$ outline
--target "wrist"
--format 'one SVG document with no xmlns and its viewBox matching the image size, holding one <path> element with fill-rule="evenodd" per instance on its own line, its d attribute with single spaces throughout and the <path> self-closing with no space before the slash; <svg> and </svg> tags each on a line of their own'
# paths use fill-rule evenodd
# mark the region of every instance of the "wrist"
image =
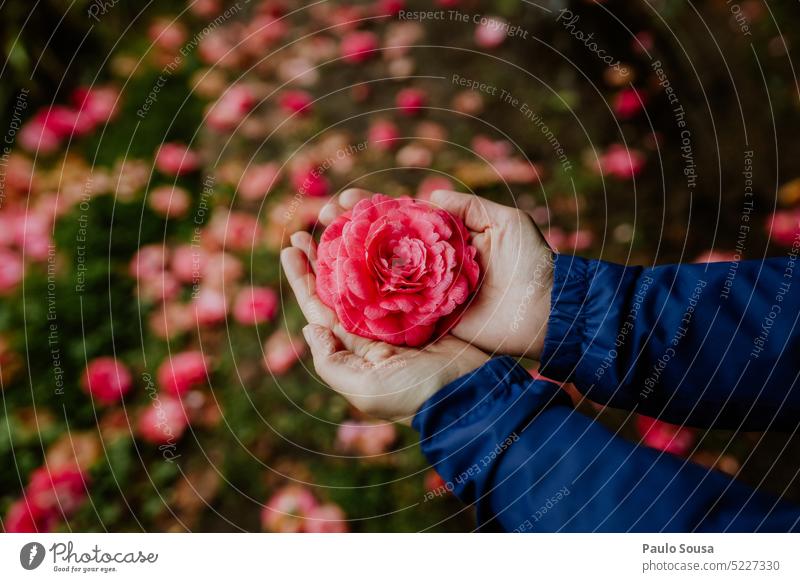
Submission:
<svg viewBox="0 0 800 582">
<path fill-rule="evenodd" d="M 530 325 L 530 341 L 523 355 L 533 359 L 540 359 L 544 346 L 551 309 L 551 300 L 554 278 L 555 253 L 547 247 L 543 247 L 534 260 L 533 276 L 529 286 L 532 308 L 532 315 Z"/>
</svg>

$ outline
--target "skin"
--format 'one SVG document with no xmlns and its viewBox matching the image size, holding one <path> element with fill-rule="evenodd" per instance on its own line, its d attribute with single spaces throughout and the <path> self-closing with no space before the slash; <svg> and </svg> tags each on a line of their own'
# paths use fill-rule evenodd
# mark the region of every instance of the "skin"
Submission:
<svg viewBox="0 0 800 582">
<path fill-rule="evenodd" d="M 539 358 L 543 346 L 550 305 L 553 255 L 531 218 L 524 212 L 471 195 L 437 190 L 431 197 L 431 203 L 447 210 L 464 221 L 476 248 L 483 278 L 479 290 L 450 334 L 421 349 L 399 347 L 349 334 L 342 328 L 335 315 L 317 296 L 315 279 L 316 245 L 309 232 L 297 232 L 291 238 L 292 246 L 281 251 L 281 264 L 309 324 L 302 330 L 312 353 L 315 368 L 321 379 L 365 413 L 375 417 L 408 424 L 422 404 L 445 385 L 477 369 L 489 359 L 488 352 Z M 372 193 L 358 189 L 349 189 L 321 210 L 320 221 L 326 226 Z"/>
</svg>

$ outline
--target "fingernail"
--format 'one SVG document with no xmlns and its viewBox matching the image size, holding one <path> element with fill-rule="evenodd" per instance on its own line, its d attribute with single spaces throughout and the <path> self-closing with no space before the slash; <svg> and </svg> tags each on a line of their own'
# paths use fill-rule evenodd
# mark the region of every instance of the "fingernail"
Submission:
<svg viewBox="0 0 800 582">
<path fill-rule="evenodd" d="M 295 246 L 299 246 L 301 239 L 301 237 L 300 232 L 296 232 L 290 235 L 290 242 Z"/>
</svg>

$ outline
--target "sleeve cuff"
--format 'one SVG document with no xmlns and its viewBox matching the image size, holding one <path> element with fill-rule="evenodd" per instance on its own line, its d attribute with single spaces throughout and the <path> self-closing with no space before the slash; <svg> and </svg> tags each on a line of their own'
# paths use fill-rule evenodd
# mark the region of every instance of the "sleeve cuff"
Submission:
<svg viewBox="0 0 800 582">
<path fill-rule="evenodd" d="M 583 308 L 589 293 L 589 286 L 597 267 L 597 262 L 570 255 L 556 255 L 554 267 L 554 280 L 551 295 L 551 311 L 547 325 L 547 330 L 541 360 L 540 372 L 545 376 L 563 382 L 572 381 L 584 350 L 586 321 Z"/>
</svg>

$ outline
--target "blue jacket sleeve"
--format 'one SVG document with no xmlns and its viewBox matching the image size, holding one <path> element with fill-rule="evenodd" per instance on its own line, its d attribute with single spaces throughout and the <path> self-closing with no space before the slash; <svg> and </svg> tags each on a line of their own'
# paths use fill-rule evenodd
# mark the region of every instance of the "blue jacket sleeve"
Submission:
<svg viewBox="0 0 800 582">
<path fill-rule="evenodd" d="M 564 255 L 556 257 L 548 327 L 540 372 L 551 379 L 574 382 L 580 391 L 594 401 L 639 412 L 674 423 L 743 430 L 790 430 L 800 425 L 800 388 L 798 384 L 800 344 L 800 281 L 795 281 L 796 254 L 789 257 L 756 261 L 672 265 L 653 268 L 629 267 Z"/>
<path fill-rule="evenodd" d="M 553 383 L 534 379 L 510 358 L 500 357 L 452 383 L 430 398 L 416 415 L 412 426 L 420 432 L 423 452 L 458 497 L 475 506 L 481 531 L 657 532 L 712 531 L 792 531 L 798 528 L 800 509 L 749 488 L 718 472 L 710 471 L 671 455 L 636 445 L 613 435 L 599 424 L 572 410 L 568 397 Z"/>
</svg>

